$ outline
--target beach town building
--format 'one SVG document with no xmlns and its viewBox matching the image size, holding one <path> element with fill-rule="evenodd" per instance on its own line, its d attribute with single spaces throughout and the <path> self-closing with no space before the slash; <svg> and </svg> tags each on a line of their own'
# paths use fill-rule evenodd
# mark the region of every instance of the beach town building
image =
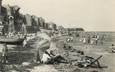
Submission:
<svg viewBox="0 0 115 72">
<path fill-rule="evenodd" d="M 82 28 L 65 28 L 67 34 L 71 36 L 74 36 L 79 37 L 85 30 Z"/>
<path fill-rule="evenodd" d="M 40 29 L 45 29 L 45 19 L 44 19 L 41 17 L 39 17 L 38 20 Z"/>
<path fill-rule="evenodd" d="M 64 28 L 69 32 L 83 32 L 85 30 L 82 28 Z"/>
<path fill-rule="evenodd" d="M 64 27 L 63 26 L 59 26 L 58 27 L 57 26 L 58 32 L 60 36 L 67 33 L 66 32 L 66 31 Z"/>
<path fill-rule="evenodd" d="M 4 34 L 5 33 L 5 29 L 4 25 L 6 25 L 8 21 L 7 20 L 7 12 L 6 8 L 2 6 L 2 0 L 0 0 L 0 33 Z"/>
<path fill-rule="evenodd" d="M 37 17 L 33 15 L 26 14 L 25 17 L 25 21 L 24 22 L 26 26 L 27 33 L 37 33 L 35 32 L 39 31 L 39 22 Z"/>
<path fill-rule="evenodd" d="M 57 25 L 55 23 L 51 22 L 46 23 L 44 18 L 35 16 L 35 15 L 26 14 L 24 15 L 20 13 L 20 7 L 16 5 L 12 6 L 8 5 L 2 5 L 2 0 L 0 0 L 0 32 L 4 34 L 6 33 L 8 34 L 9 32 L 18 33 L 28 34 L 29 33 L 36 33 L 41 30 L 43 29 L 50 30 L 54 31 L 57 30 Z"/>
<path fill-rule="evenodd" d="M 51 30 L 57 30 L 57 25 L 56 24 L 52 22 L 48 22 L 48 29 Z"/>
</svg>

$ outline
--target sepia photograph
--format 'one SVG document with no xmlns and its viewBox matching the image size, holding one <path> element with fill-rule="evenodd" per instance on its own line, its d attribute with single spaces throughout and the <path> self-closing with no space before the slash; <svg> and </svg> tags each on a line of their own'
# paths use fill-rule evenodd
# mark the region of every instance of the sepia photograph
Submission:
<svg viewBox="0 0 115 72">
<path fill-rule="evenodd" d="M 115 0 L 0 0 L 0 72 L 115 72 L 115 18 Z"/>
</svg>

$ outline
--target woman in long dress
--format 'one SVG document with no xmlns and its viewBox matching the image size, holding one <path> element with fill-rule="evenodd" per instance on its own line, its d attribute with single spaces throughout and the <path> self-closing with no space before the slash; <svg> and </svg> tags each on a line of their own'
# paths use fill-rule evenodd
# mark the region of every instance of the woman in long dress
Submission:
<svg viewBox="0 0 115 72">
<path fill-rule="evenodd" d="M 6 44 L 2 44 L 4 45 L 1 45 L 0 54 L 0 59 L 1 63 L 8 63 L 8 48 Z"/>
</svg>

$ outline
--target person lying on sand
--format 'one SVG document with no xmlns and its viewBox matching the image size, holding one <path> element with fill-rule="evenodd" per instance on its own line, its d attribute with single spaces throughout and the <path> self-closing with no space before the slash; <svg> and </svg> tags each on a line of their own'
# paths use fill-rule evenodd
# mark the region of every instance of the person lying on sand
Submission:
<svg viewBox="0 0 115 72">
<path fill-rule="evenodd" d="M 67 60 L 65 59 L 60 55 L 55 55 L 54 56 L 53 51 L 49 51 L 51 52 L 49 54 L 46 50 L 45 53 L 43 55 L 42 60 L 41 58 L 42 63 L 46 64 L 50 64 L 61 63 L 67 63 Z"/>
</svg>

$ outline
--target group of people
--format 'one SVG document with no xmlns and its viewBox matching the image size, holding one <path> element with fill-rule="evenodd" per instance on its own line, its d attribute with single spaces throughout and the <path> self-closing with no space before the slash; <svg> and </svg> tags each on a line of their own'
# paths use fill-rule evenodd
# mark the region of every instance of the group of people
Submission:
<svg viewBox="0 0 115 72">
<path fill-rule="evenodd" d="M 68 61 L 60 55 L 56 55 L 52 53 L 52 52 L 51 50 L 49 54 L 48 51 L 45 51 L 41 60 L 41 63 L 48 64 L 63 63 L 66 63 Z"/>
<path fill-rule="evenodd" d="M 27 35 L 24 35 L 23 47 L 26 47 L 28 42 L 29 41 L 35 38 L 36 36 L 37 38 L 37 34 L 31 34 Z"/>
<path fill-rule="evenodd" d="M 70 37 L 66 39 L 66 42 L 72 42 L 73 41 L 73 37 Z"/>
<path fill-rule="evenodd" d="M 82 40 L 83 44 L 90 44 L 94 45 L 101 44 L 103 45 L 104 37 L 104 35 L 100 36 L 101 35 L 86 35 L 88 36 L 84 36 Z"/>
<path fill-rule="evenodd" d="M 56 41 L 58 41 L 53 37 L 52 37 L 49 35 L 45 33 L 46 34 L 41 34 L 40 38 L 41 37 L 42 38 L 40 42 L 36 42 L 36 47 L 34 57 L 34 62 L 37 62 L 38 64 L 38 62 L 46 64 L 52 64 L 54 63 L 65 62 L 63 63 L 67 62 L 65 58 L 64 60 L 64 57 L 60 55 L 59 50 L 56 45 Z M 2 63 L 8 63 L 8 48 L 6 43 L 4 44 L 0 44 L 1 45 L 0 52 L 0 58 L 1 56 L 0 61 Z M 25 38 L 25 40 L 23 42 L 23 48 L 27 43 L 27 38 Z"/>
<path fill-rule="evenodd" d="M 56 39 L 55 38 L 50 36 L 46 34 L 43 34 L 42 40 L 39 42 L 37 44 L 35 55 L 35 62 L 38 62 L 46 64 L 50 64 L 63 62 L 67 62 L 65 58 L 64 60 L 64 57 L 60 55 L 59 49 L 57 48 L 56 43 Z"/>
</svg>

